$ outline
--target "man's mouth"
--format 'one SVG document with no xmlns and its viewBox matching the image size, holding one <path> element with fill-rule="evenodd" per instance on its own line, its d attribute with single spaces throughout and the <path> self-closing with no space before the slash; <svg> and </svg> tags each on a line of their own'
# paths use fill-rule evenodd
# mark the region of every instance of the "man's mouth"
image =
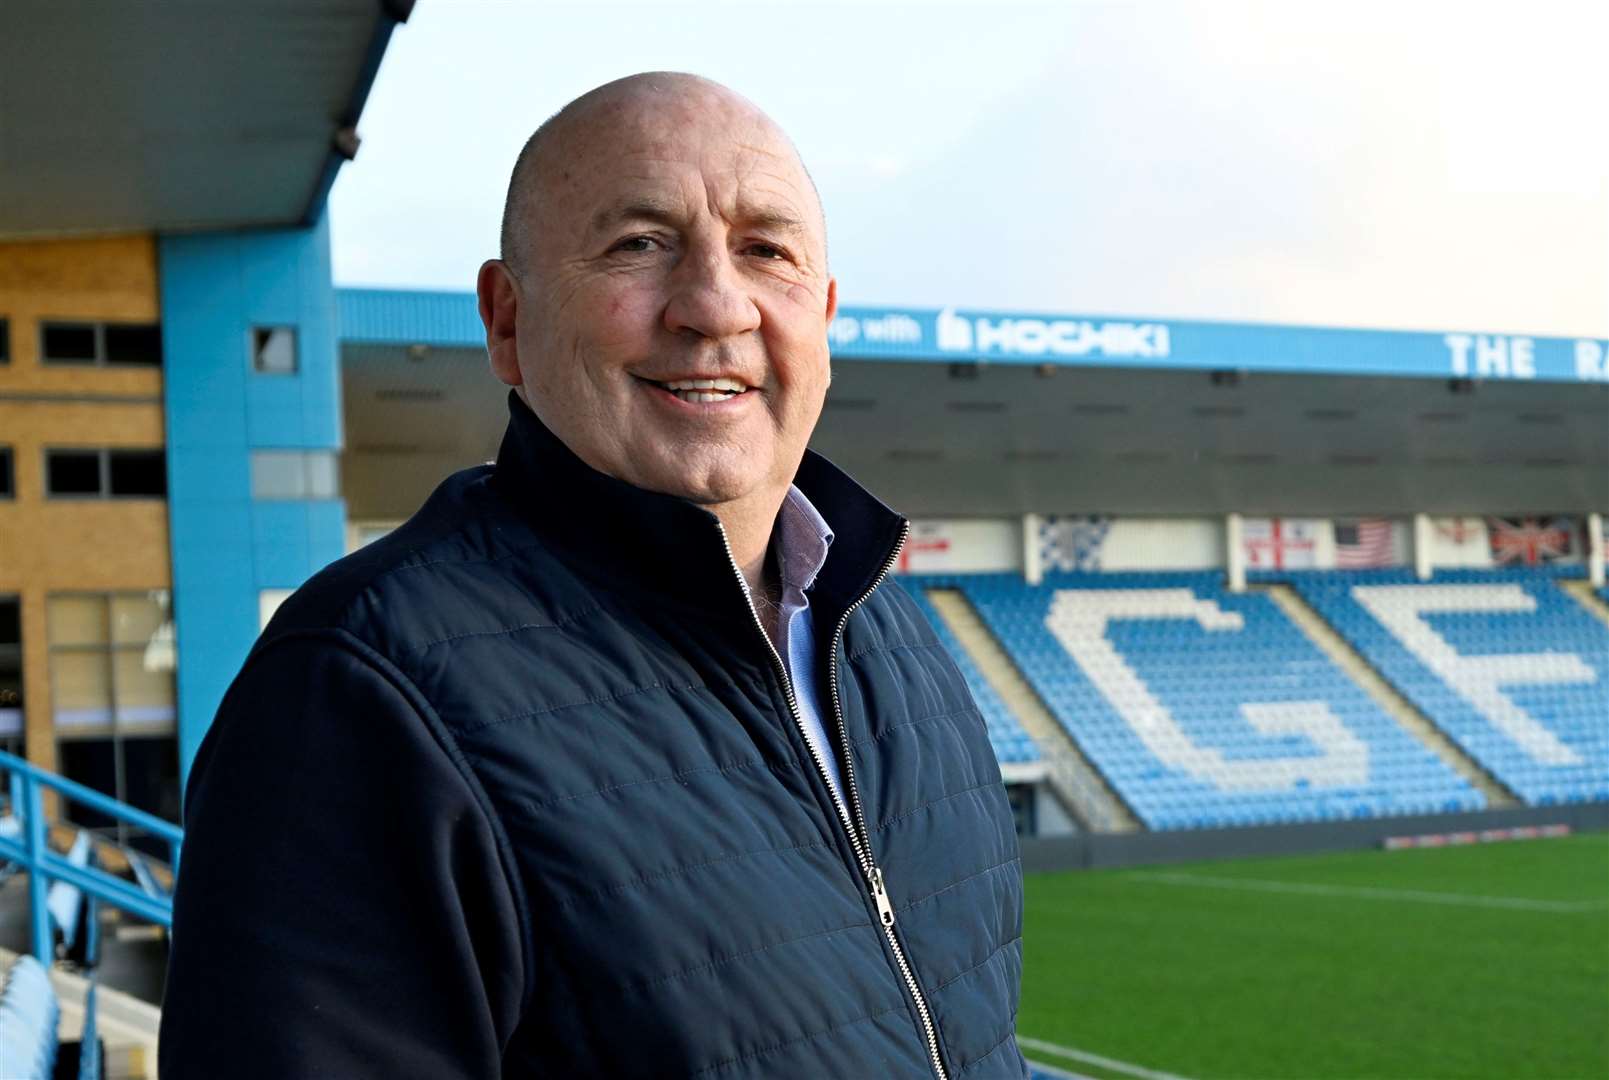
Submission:
<svg viewBox="0 0 1609 1080">
<path fill-rule="evenodd" d="M 655 384 L 687 403 L 716 403 L 729 400 L 749 390 L 748 384 L 729 378 L 692 379 L 663 382 L 655 381 Z"/>
</svg>

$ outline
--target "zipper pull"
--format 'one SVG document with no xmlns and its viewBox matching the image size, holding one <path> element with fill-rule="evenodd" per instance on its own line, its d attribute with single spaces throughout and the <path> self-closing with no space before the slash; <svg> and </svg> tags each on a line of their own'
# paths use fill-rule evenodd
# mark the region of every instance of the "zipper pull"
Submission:
<svg viewBox="0 0 1609 1080">
<path fill-rule="evenodd" d="M 886 928 L 890 928 L 894 925 L 895 919 L 893 908 L 886 888 L 882 871 L 879 867 L 873 866 L 870 879 L 874 899 L 877 905 L 882 925 Z"/>
</svg>

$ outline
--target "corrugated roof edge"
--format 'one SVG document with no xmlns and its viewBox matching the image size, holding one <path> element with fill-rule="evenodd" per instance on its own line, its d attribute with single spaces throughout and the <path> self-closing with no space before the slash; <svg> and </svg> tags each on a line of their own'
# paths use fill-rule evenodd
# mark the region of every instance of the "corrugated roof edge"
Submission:
<svg viewBox="0 0 1609 1080">
<path fill-rule="evenodd" d="M 340 340 L 343 344 L 428 345 L 443 347 L 481 348 L 485 343 L 484 330 L 480 322 L 474 293 L 462 291 L 403 290 L 380 288 L 338 288 L 336 292 Z"/>
</svg>

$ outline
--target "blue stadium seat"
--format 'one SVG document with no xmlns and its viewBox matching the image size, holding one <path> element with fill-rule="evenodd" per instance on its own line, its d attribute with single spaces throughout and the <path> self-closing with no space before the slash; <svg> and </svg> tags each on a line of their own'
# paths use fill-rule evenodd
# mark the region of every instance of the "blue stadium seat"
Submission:
<svg viewBox="0 0 1609 1080">
<path fill-rule="evenodd" d="M 1557 585 L 1555 570 L 1440 571 L 1426 584 L 1404 572 L 1356 576 L 1340 573 L 1292 577 L 1296 588 L 1360 653 L 1461 748 L 1527 804 L 1545 806 L 1609 799 L 1609 631 Z"/>
<path fill-rule="evenodd" d="M 58 1002 L 44 966 L 30 954 L 15 958 L 0 980 L 0 1065 L 4 1066 L 6 1077 L 21 1080 L 49 1080 L 58 1051 L 57 1034 Z"/>
<path fill-rule="evenodd" d="M 954 577 L 1063 727 L 1147 827 L 1154 829 L 1225 827 L 1481 808 L 1485 803 L 1478 791 L 1387 715 L 1262 594 L 1228 594 L 1218 573 L 1050 574 L 1041 586 L 1031 588 L 1013 573 Z"/>
<path fill-rule="evenodd" d="M 948 585 L 948 579 L 919 575 L 904 575 L 899 580 L 932 625 L 936 636 L 953 658 L 967 683 L 986 725 L 988 736 L 1000 763 L 1029 763 L 1041 760 L 1040 748 L 1021 727 L 1015 716 L 985 679 L 933 606 L 927 595 L 926 589 Z"/>
</svg>

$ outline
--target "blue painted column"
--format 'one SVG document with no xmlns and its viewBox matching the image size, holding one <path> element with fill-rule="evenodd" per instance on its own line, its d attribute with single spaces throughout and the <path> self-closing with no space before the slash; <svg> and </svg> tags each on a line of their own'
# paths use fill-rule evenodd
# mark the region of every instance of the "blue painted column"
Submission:
<svg viewBox="0 0 1609 1080">
<path fill-rule="evenodd" d="M 294 588 L 344 552 L 345 507 L 341 499 L 254 499 L 250 453 L 264 449 L 339 450 L 342 439 L 336 308 L 331 276 L 327 217 L 311 228 L 259 230 L 162 237 L 158 248 L 163 317 L 169 507 L 177 646 L 179 756 L 183 781 L 224 694 L 259 632 L 259 591 Z M 298 362 L 295 374 L 263 374 L 252 370 L 252 328 L 289 326 L 296 330 Z"/>
</svg>

